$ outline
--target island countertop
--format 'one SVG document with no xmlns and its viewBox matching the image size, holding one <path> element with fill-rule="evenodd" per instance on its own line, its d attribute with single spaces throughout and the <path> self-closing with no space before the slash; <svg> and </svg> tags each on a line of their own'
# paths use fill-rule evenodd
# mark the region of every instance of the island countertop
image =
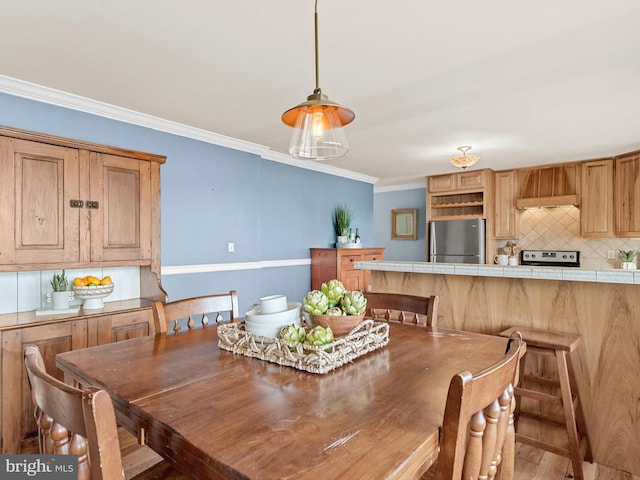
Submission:
<svg viewBox="0 0 640 480">
<path fill-rule="evenodd" d="M 415 273 L 493 277 L 538 279 L 543 280 L 558 280 L 603 283 L 628 284 L 640 284 L 640 271 L 624 270 L 620 269 L 598 270 L 576 267 L 509 266 L 482 264 L 483 265 L 400 261 L 385 260 L 383 261 L 367 261 L 355 262 L 354 268 L 375 271 L 400 272 Z"/>
</svg>

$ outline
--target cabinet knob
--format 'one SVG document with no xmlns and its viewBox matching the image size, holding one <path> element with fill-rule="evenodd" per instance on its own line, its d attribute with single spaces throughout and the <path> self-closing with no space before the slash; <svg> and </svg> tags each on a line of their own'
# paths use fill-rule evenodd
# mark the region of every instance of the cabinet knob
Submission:
<svg viewBox="0 0 640 480">
<path fill-rule="evenodd" d="M 73 208 L 83 208 L 84 204 L 85 203 L 81 200 L 76 200 L 72 199 L 71 201 L 70 199 L 70 207 Z"/>
<path fill-rule="evenodd" d="M 88 201 L 90 200 L 86 201 L 86 208 L 91 209 L 98 209 L 99 207 L 99 202 L 97 201 Z"/>
</svg>

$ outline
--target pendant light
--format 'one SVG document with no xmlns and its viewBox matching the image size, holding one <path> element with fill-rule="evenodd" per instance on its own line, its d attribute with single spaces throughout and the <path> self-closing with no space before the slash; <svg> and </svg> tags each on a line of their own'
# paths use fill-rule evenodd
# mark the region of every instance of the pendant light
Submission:
<svg viewBox="0 0 640 480">
<path fill-rule="evenodd" d="M 471 146 L 461 146 L 457 148 L 463 154 L 450 159 L 450 163 L 457 167 L 461 168 L 463 170 L 473 165 L 479 161 L 480 157 L 476 155 L 468 155 L 467 151 L 471 149 Z"/>
<path fill-rule="evenodd" d="M 294 128 L 290 144 L 289 153 L 293 156 L 300 159 L 323 160 L 343 156 L 350 150 L 343 127 L 352 122 L 355 117 L 354 112 L 328 99 L 326 95 L 322 93 L 319 84 L 318 43 L 318 23 L 317 4 L 316 0 L 314 17 L 315 33 L 315 73 L 316 87 L 312 94 L 308 96 L 306 101 L 286 111 L 282 116 L 282 120 L 285 124 Z"/>
</svg>

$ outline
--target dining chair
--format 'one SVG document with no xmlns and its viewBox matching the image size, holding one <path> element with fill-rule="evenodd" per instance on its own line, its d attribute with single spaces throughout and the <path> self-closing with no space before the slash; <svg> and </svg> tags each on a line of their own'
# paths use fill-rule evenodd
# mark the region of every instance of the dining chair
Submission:
<svg viewBox="0 0 640 480">
<path fill-rule="evenodd" d="M 515 331 L 509 339 L 505 356 L 493 365 L 474 374 L 467 371 L 460 372 L 452 377 L 448 392 L 440 438 L 440 446 L 437 460 L 422 478 L 426 480 L 492 479 L 501 480 L 512 480 L 514 475 L 515 451 L 515 435 L 513 413 L 515 408 L 514 387 L 519 359 L 525 346 L 520 332 Z"/>
<path fill-rule="evenodd" d="M 120 449 L 116 419 L 110 395 L 105 391 L 93 387 L 83 390 L 67 385 L 47 373 L 40 351 L 36 345 L 26 345 L 23 352 L 24 361 L 31 390 L 31 396 L 35 408 L 34 413 L 38 427 L 38 440 L 40 454 L 70 454 L 78 456 L 78 480 L 123 480 L 125 476 Z M 168 480 L 191 479 L 165 459 L 141 473 L 133 477 L 126 477 L 132 480 L 148 480 L 159 478 Z"/>
<path fill-rule="evenodd" d="M 402 294 L 369 292 L 363 292 L 367 301 L 366 316 L 373 319 L 382 319 L 387 321 L 435 327 L 437 326 L 437 321 L 439 297 L 436 295 L 426 297 Z"/>
<path fill-rule="evenodd" d="M 189 298 L 165 303 L 155 301 L 152 308 L 153 312 L 156 334 L 166 334 L 169 330 L 171 324 L 171 330 L 175 333 L 179 332 L 182 328 L 179 320 L 186 319 L 186 324 L 189 331 L 195 328 L 196 324 L 194 317 L 200 316 L 199 322 L 202 327 L 206 327 L 209 322 L 208 314 L 215 313 L 215 323 L 220 322 L 224 320 L 223 313 L 227 313 L 230 321 L 237 321 L 239 314 L 237 292 L 232 289 L 229 293 Z"/>
</svg>

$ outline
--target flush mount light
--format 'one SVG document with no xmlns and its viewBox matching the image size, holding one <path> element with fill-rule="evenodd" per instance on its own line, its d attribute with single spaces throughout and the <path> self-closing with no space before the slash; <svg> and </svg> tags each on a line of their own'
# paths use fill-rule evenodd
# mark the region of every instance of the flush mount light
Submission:
<svg viewBox="0 0 640 480">
<path fill-rule="evenodd" d="M 354 112 L 349 109 L 329 100 L 327 96 L 322 93 L 319 84 L 318 41 L 318 23 L 317 4 L 316 0 L 314 16 L 315 38 L 315 73 L 316 87 L 311 95 L 307 97 L 307 101 L 300 104 L 286 111 L 282 116 L 282 120 L 285 124 L 294 128 L 289 150 L 291 155 L 300 159 L 323 160 L 343 156 L 350 150 L 343 127 L 352 122 L 355 117 Z"/>
<path fill-rule="evenodd" d="M 468 155 L 467 151 L 471 149 L 471 146 L 461 146 L 457 148 L 463 154 L 450 159 L 451 164 L 464 170 L 465 169 L 473 165 L 479 161 L 480 157 L 476 155 Z"/>
</svg>

